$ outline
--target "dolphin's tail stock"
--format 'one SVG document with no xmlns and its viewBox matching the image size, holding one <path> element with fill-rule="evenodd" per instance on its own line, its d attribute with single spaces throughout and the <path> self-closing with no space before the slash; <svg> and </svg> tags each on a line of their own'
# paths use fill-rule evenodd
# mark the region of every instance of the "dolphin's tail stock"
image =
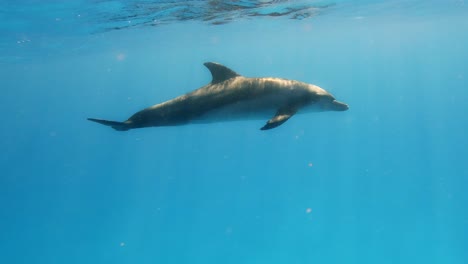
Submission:
<svg viewBox="0 0 468 264">
<path fill-rule="evenodd" d="M 104 120 L 100 119 L 88 118 L 89 121 L 91 121 L 104 125 L 109 126 L 113 128 L 118 131 L 126 131 L 130 129 L 130 127 L 124 122 L 112 121 Z"/>
</svg>

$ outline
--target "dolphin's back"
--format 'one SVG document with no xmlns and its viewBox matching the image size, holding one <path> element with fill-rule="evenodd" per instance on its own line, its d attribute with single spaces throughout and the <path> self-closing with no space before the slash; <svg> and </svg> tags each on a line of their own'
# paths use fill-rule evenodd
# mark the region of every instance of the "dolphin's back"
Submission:
<svg viewBox="0 0 468 264">
<path fill-rule="evenodd" d="M 238 76 L 225 81 L 214 84 L 211 83 L 194 91 L 165 102 L 152 106 L 137 113 L 128 120 L 143 119 L 148 119 L 143 116 L 153 117 L 157 117 L 155 121 L 159 123 L 158 125 L 174 125 L 186 123 L 207 123 L 243 119 L 263 119 L 271 117 L 281 107 L 287 104 L 296 93 L 306 93 L 287 88 L 299 82 L 276 78 L 247 78 L 242 76 Z"/>
</svg>

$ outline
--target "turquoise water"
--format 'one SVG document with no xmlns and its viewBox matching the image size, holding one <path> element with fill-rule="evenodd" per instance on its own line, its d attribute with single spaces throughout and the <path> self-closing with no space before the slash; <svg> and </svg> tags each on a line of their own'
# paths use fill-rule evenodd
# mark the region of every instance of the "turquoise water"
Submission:
<svg viewBox="0 0 468 264">
<path fill-rule="evenodd" d="M 240 1 L 247 8 L 220 8 L 220 1 L 193 1 L 197 6 L 183 7 L 184 0 L 160 2 L 70 1 L 65 4 L 54 1 L 0 1 L 0 76 L 2 120 L 0 134 L 0 263 L 425 263 L 468 264 L 468 171 L 467 167 L 468 91 L 468 2 L 448 1 L 302 1 L 298 2 Z M 150 128 L 119 132 L 85 120 L 92 117 L 123 121 L 136 111 L 198 88 L 211 80 L 210 72 L 202 65 L 207 61 L 219 62 L 248 77 L 274 76 L 298 80 L 322 86 L 351 107 L 348 111 L 297 115 L 275 130 L 259 131 L 266 121 L 242 121 L 202 125 Z"/>
</svg>

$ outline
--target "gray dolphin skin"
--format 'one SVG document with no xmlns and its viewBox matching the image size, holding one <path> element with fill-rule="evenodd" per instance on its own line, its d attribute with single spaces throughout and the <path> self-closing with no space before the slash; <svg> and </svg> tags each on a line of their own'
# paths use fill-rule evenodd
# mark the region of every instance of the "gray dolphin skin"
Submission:
<svg viewBox="0 0 468 264">
<path fill-rule="evenodd" d="M 134 114 L 124 122 L 112 121 L 90 118 L 88 120 L 109 126 L 119 131 L 125 131 L 138 128 L 164 126 L 173 126 L 197 123 L 207 123 L 249 119 L 262 120 L 268 120 L 261 130 L 268 130 L 279 126 L 297 113 L 329 111 L 344 111 L 348 109 L 348 105 L 338 101 L 329 93 L 318 86 L 297 81 L 278 78 L 247 78 L 220 64 L 212 62 L 203 63 L 210 71 L 212 75 L 212 82 L 198 89 L 165 102 L 144 109 Z"/>
</svg>

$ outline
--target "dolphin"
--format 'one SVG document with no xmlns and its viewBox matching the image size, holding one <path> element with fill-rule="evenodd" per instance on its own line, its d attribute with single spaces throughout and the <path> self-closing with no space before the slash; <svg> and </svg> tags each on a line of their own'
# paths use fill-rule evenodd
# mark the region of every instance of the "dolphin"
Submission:
<svg viewBox="0 0 468 264">
<path fill-rule="evenodd" d="M 124 122 L 113 121 L 91 118 L 87 120 L 111 127 L 118 131 L 125 131 L 138 128 L 164 126 L 174 126 L 195 123 L 208 123 L 234 120 L 259 119 L 269 119 L 260 130 L 268 130 L 280 126 L 297 113 L 329 111 L 345 111 L 349 108 L 347 104 L 338 101 L 327 91 L 317 86 L 298 81 L 279 78 L 250 78 L 242 76 L 225 66 L 212 62 L 207 62 L 203 64 L 211 71 L 212 81 L 208 84 L 198 89 L 170 100 L 148 107 L 134 114 Z"/>
</svg>

